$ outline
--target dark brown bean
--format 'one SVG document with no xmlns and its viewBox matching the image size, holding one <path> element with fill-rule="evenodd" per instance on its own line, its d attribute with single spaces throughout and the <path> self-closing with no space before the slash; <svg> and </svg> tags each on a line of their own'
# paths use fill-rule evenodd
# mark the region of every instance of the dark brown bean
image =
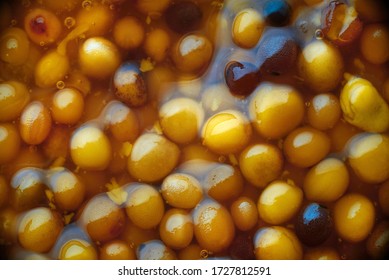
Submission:
<svg viewBox="0 0 389 280">
<path fill-rule="evenodd" d="M 297 218 L 296 227 L 296 233 L 300 240 L 305 244 L 309 246 L 314 246 L 318 245 L 322 243 L 328 238 L 332 231 L 332 219 L 329 210 L 323 206 L 316 203 L 311 203 L 304 208 L 300 213 Z"/>
<path fill-rule="evenodd" d="M 232 259 L 243 260 L 251 260 L 255 259 L 254 251 L 254 247 L 252 237 L 249 233 L 243 233 L 236 236 L 231 246 L 230 247 L 230 254 Z"/>
<path fill-rule="evenodd" d="M 267 23 L 273 26 L 283 26 L 289 23 L 290 18 L 292 13 L 291 8 L 287 1 L 283 0 L 272 0 L 270 1 L 266 1 L 263 7 L 263 14 L 265 18 Z"/>
<path fill-rule="evenodd" d="M 245 96 L 250 95 L 252 91 L 256 88 L 260 81 L 259 74 L 256 68 L 253 64 L 247 62 L 243 62 L 231 61 L 226 65 L 225 70 L 225 79 L 226 83 L 230 90 L 232 94 L 237 95 Z"/>
<path fill-rule="evenodd" d="M 165 13 L 166 21 L 170 29 L 178 33 L 186 33 L 197 29 L 199 25 L 202 18 L 203 14 L 201 10 L 195 2 L 189 1 L 184 1 L 173 4 L 169 7 Z"/>
<path fill-rule="evenodd" d="M 264 36 L 260 42 L 256 56 L 256 62 L 260 69 L 261 73 L 266 74 L 279 75 L 284 73 L 292 69 L 296 61 L 298 53 L 299 47 L 294 39 L 287 29 L 270 29 Z"/>
</svg>

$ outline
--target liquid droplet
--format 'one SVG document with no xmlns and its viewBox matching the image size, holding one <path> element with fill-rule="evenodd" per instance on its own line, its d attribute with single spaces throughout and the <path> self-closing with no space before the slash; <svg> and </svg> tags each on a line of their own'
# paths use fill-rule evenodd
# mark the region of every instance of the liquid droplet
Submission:
<svg viewBox="0 0 389 280">
<path fill-rule="evenodd" d="M 63 81 L 58 81 L 56 84 L 57 89 L 61 90 L 61 89 L 65 88 L 65 82 Z"/>
<path fill-rule="evenodd" d="M 65 17 L 64 24 L 68 29 L 69 29 L 73 27 L 74 26 L 76 22 L 74 18 L 72 17 L 67 17 L 66 19 Z"/>
</svg>

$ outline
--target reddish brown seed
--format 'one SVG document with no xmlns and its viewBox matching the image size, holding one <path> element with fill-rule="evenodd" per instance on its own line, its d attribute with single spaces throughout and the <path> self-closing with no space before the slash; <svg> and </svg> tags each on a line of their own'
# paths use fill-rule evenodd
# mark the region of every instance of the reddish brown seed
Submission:
<svg viewBox="0 0 389 280">
<path fill-rule="evenodd" d="M 259 83 L 259 74 L 256 68 L 253 64 L 247 62 L 243 62 L 231 61 L 226 65 L 225 70 L 225 79 L 226 83 L 230 90 L 231 94 L 246 96 L 251 94 L 251 93 Z"/>
<path fill-rule="evenodd" d="M 278 75 L 282 74 L 289 71 L 294 67 L 299 49 L 298 45 L 294 39 L 286 29 L 271 29 L 270 31 L 266 32 L 260 42 L 256 56 L 256 63 L 260 69 L 261 73 L 265 74 Z"/>
<path fill-rule="evenodd" d="M 353 6 L 349 6 L 345 3 L 338 1 L 332 1 L 323 9 L 322 16 L 322 29 L 323 33 L 329 40 L 338 45 L 341 46 L 349 44 L 353 42 L 358 38 L 361 33 L 363 28 L 363 22 L 359 19 L 357 11 L 355 10 Z"/>
</svg>

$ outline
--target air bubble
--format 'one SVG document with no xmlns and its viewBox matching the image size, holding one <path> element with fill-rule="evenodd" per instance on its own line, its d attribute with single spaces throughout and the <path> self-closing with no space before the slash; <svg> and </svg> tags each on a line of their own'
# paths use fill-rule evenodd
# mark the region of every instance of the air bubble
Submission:
<svg viewBox="0 0 389 280">
<path fill-rule="evenodd" d="M 220 163 L 225 163 L 227 159 L 225 156 L 219 156 L 218 161 Z"/>
<path fill-rule="evenodd" d="M 203 259 L 207 259 L 209 255 L 209 254 L 208 250 L 203 249 L 203 250 L 200 251 L 200 257 Z"/>
<path fill-rule="evenodd" d="M 43 47 L 44 45 L 45 47 L 45 42 L 41 41 L 40 40 L 39 45 Z"/>
<path fill-rule="evenodd" d="M 60 90 L 65 88 L 65 82 L 63 81 L 58 81 L 56 84 L 57 89 L 59 89 Z"/>
<path fill-rule="evenodd" d="M 92 1 L 88 0 L 86 0 L 82 2 L 82 8 L 90 8 L 92 5 Z"/>
<path fill-rule="evenodd" d="M 12 19 L 10 23 L 10 26 L 13 27 L 17 25 L 17 20 L 16 19 Z"/>
<path fill-rule="evenodd" d="M 73 27 L 74 27 L 74 26 L 76 22 L 74 18 L 72 17 L 67 17 L 64 21 L 64 25 L 69 29 Z"/>
<path fill-rule="evenodd" d="M 109 5 L 109 7 L 110 10 L 115 10 L 116 8 L 117 7 L 113 4 Z"/>
<path fill-rule="evenodd" d="M 315 32 L 315 35 L 316 39 L 322 40 L 324 37 L 323 31 L 321 29 L 317 29 Z"/>
</svg>

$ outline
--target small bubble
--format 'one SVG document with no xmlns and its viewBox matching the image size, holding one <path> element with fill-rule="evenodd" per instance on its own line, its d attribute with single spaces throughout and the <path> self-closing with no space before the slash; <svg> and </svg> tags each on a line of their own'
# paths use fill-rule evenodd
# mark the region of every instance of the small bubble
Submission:
<svg viewBox="0 0 389 280">
<path fill-rule="evenodd" d="M 41 41 L 40 40 L 39 45 L 43 47 L 44 45 L 45 47 L 45 42 Z"/>
<path fill-rule="evenodd" d="M 323 31 L 321 29 L 317 29 L 315 32 L 315 35 L 316 39 L 322 40 L 324 37 Z"/>
<path fill-rule="evenodd" d="M 204 259 L 208 258 L 209 254 L 208 250 L 206 250 L 204 249 L 200 251 L 200 256 L 203 260 Z"/>
<path fill-rule="evenodd" d="M 65 88 L 65 82 L 63 81 L 58 81 L 56 84 L 57 89 L 60 89 L 58 90 Z"/>
<path fill-rule="evenodd" d="M 72 17 L 67 17 L 66 19 L 65 17 L 64 24 L 68 29 L 69 29 L 73 27 L 74 26 L 76 22 L 74 18 Z"/>
<path fill-rule="evenodd" d="M 109 7 L 110 10 L 115 10 L 116 8 L 117 7 L 113 4 L 109 5 Z"/>
<path fill-rule="evenodd" d="M 221 163 L 225 163 L 227 159 L 225 156 L 220 156 L 218 159 L 219 162 Z"/>
<path fill-rule="evenodd" d="M 88 0 L 86 0 L 82 2 L 82 8 L 90 8 L 92 5 L 92 1 Z"/>
<path fill-rule="evenodd" d="M 17 24 L 17 20 L 16 19 L 12 19 L 10 23 L 11 27 L 15 26 Z"/>
</svg>

